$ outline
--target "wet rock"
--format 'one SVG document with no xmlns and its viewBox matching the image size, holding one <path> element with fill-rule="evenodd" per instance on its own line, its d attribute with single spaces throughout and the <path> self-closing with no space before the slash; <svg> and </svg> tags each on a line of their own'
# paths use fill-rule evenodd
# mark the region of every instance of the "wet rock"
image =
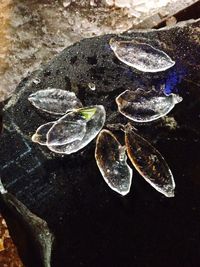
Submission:
<svg viewBox="0 0 200 267">
<path fill-rule="evenodd" d="M 13 241 L 10 236 L 5 220 L 4 221 L 3 217 L 0 217 L 0 232 L 1 236 L 0 241 L 0 265 L 3 266 L 9 266 L 13 265 L 18 267 L 22 267 L 24 266 L 21 261 L 19 257 L 17 249 L 13 242 Z"/>
<path fill-rule="evenodd" d="M 27 208 L 47 222 L 50 229 L 55 234 L 55 243 L 52 259 L 52 267 L 59 267 L 64 265 L 75 266 L 115 266 L 121 262 L 126 266 L 148 266 L 150 261 L 153 266 L 167 266 L 169 254 L 174 267 L 184 266 L 186 260 L 191 263 L 200 260 L 197 251 L 200 247 L 198 237 L 200 233 L 199 223 L 200 217 L 196 210 L 200 208 L 199 193 L 200 189 L 199 176 L 200 147 L 199 114 L 199 105 L 200 95 L 199 91 L 200 73 L 199 59 L 200 45 L 200 21 L 190 21 L 179 24 L 175 27 L 158 30 L 127 32 L 119 36 L 113 35 L 107 35 L 83 40 L 66 49 L 44 67 L 33 73 L 21 82 L 14 95 L 4 108 L 4 126 L 0 141 L 1 150 L 0 159 L 1 178 L 5 188 L 24 204 Z M 169 119 L 165 125 L 165 119 L 145 124 L 135 124 L 139 133 L 152 143 L 162 153 L 169 164 L 173 173 L 177 186 L 175 200 L 164 199 L 161 195 L 153 191 L 134 171 L 133 178 L 133 185 L 129 196 L 123 199 L 107 188 L 96 165 L 94 157 L 94 141 L 78 153 L 64 157 L 50 152 L 45 148 L 31 142 L 31 136 L 40 125 L 47 122 L 49 118 L 35 110 L 27 99 L 30 94 L 47 87 L 58 88 L 75 92 L 77 96 L 85 106 L 97 105 L 104 105 L 107 113 L 106 124 L 125 123 L 129 120 L 118 113 L 115 98 L 126 89 L 133 90 L 152 87 L 159 88 L 164 84 L 167 93 L 178 93 L 183 97 L 183 101 L 173 109 L 170 115 L 176 122 L 177 127 L 169 127 Z M 164 72 L 156 73 L 144 73 L 134 70 L 117 59 L 109 46 L 109 42 L 112 37 L 122 40 L 128 40 L 135 38 L 166 52 L 176 63 L 174 67 Z M 122 133 L 117 132 L 120 143 L 123 145 Z M 95 84 L 95 90 L 91 90 L 88 86 L 89 82 Z"/>
<path fill-rule="evenodd" d="M 43 267 L 51 267 L 51 256 L 52 246 L 54 238 L 48 227 L 47 223 L 28 210 L 24 205 L 11 194 L 7 192 L 0 183 L 0 189 L 1 193 L 0 198 L 0 206 L 1 210 L 6 220 L 12 236 L 13 236 L 14 241 L 18 248 L 19 254 L 22 258 L 24 262 L 25 266 L 36 267 L 34 266 Z"/>
<path fill-rule="evenodd" d="M 122 8 L 115 0 L 115 5 L 110 6 L 102 0 L 83 0 L 79 1 L 75 0 L 59 0 L 55 1 L 43 0 L 45 1 L 38 0 L 30 1 L 22 0 L 17 2 L 10 0 L 0 2 L 0 18 L 2 23 L 0 31 L 0 101 L 7 99 L 13 92 L 20 80 L 35 69 L 42 63 L 43 65 L 56 55 L 66 47 L 84 38 L 96 36 L 108 33 L 119 33 L 135 26 L 150 16 L 158 13 L 162 6 L 174 0 L 167 0 L 161 5 L 157 0 L 149 0 L 148 5 L 145 0 L 134 1 L 134 5 L 126 5 Z"/>
</svg>

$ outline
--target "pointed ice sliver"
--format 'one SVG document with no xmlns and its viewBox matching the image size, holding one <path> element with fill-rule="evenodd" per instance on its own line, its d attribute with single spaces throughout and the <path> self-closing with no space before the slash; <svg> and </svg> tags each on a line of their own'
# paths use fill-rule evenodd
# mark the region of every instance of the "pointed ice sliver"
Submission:
<svg viewBox="0 0 200 267">
<path fill-rule="evenodd" d="M 174 197 L 175 182 L 173 176 L 169 167 L 162 155 L 146 140 L 137 134 L 132 130 L 128 126 L 125 132 L 125 139 L 126 147 L 129 158 L 136 169 L 145 180 L 153 187 L 159 192 L 163 194 L 167 197 Z"/>
<path fill-rule="evenodd" d="M 40 90 L 35 93 L 31 94 L 28 99 L 36 108 L 45 112 L 56 115 L 63 115 L 68 111 L 74 109 L 81 108 L 82 106 L 81 102 L 80 101 L 76 96 L 74 92 L 72 92 L 64 90 L 52 88 L 49 88 L 44 90 Z"/>
<path fill-rule="evenodd" d="M 164 71 L 174 66 L 175 62 L 164 52 L 158 49 L 157 49 L 150 45 L 145 43 L 140 43 L 136 41 L 118 41 L 111 39 L 110 41 L 110 45 L 117 58 L 124 63 L 140 71 L 145 72 L 159 72 Z"/>
<path fill-rule="evenodd" d="M 173 94 L 166 96 L 165 94 L 156 96 L 151 94 L 151 92 L 146 91 L 143 89 L 138 88 L 138 89 L 134 91 L 126 90 L 122 93 L 116 98 L 116 104 L 117 102 L 119 112 L 128 118 L 136 122 L 148 122 L 156 120 L 168 114 L 174 107 L 178 103 L 182 101 L 182 99 L 180 96 Z"/>
<path fill-rule="evenodd" d="M 87 121 L 86 128 L 86 132 L 82 140 L 76 140 L 70 143 L 63 145 L 59 146 L 55 146 L 47 144 L 48 148 L 52 151 L 56 153 L 65 154 L 71 154 L 76 152 L 88 145 L 97 135 L 104 125 L 106 117 L 106 113 L 104 107 L 101 105 L 98 105 L 87 108 L 82 108 L 75 111 L 73 112 L 77 112 Z"/>
<path fill-rule="evenodd" d="M 102 130 L 99 135 L 96 142 L 95 156 L 98 167 L 105 181 L 111 189 L 122 195 L 125 195 L 129 193 L 132 181 L 132 170 L 127 163 L 127 158 L 125 150 L 120 144 L 114 135 L 110 131 L 106 130 Z"/>
</svg>

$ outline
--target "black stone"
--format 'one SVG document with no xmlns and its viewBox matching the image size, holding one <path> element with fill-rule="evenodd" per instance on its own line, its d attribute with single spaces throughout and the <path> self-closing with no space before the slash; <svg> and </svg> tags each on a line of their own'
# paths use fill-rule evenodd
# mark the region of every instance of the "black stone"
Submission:
<svg viewBox="0 0 200 267">
<path fill-rule="evenodd" d="M 19 255 L 23 260 L 25 266 L 36 267 L 50 267 L 51 255 L 52 245 L 54 240 L 53 236 L 49 230 L 46 222 L 36 216 L 32 213 L 18 200 L 10 193 L 4 193 L 0 195 L 0 207 L 6 221 L 12 237 L 14 241 L 17 246 Z"/>
<path fill-rule="evenodd" d="M 200 259 L 200 163 L 200 90 L 200 20 L 184 22 L 172 28 L 125 33 L 119 36 L 107 35 L 83 40 L 66 49 L 46 65 L 22 81 L 19 85 L 15 94 L 4 108 L 4 127 L 0 142 L 1 149 L 0 156 L 0 165 L 2 181 L 7 190 L 23 203 L 35 214 L 45 220 L 55 236 L 55 244 L 52 257 L 52 267 L 59 267 L 68 266 L 72 267 L 83 266 L 118 266 L 122 267 L 137 266 L 160 266 L 187 267 L 196 266 Z M 169 115 L 177 121 L 178 127 L 171 129 L 162 118 L 157 122 L 140 125 L 136 125 L 140 134 L 153 143 L 166 159 L 174 175 L 176 183 L 175 198 L 170 199 L 166 198 L 152 188 L 134 171 L 133 176 L 133 182 L 130 194 L 125 197 L 121 197 L 109 189 L 103 180 L 97 167 L 94 157 L 95 141 L 78 153 L 64 157 L 54 154 L 45 148 L 31 142 L 31 136 L 40 125 L 50 119 L 39 113 L 28 101 L 28 96 L 35 91 L 50 87 L 71 90 L 75 92 L 84 105 L 102 104 L 106 107 L 107 117 L 105 128 L 108 123 L 126 123 L 128 120 L 117 112 L 115 97 L 126 89 L 134 90 L 138 87 L 154 86 L 158 88 L 163 83 L 167 84 L 167 92 L 178 92 L 183 98 L 182 102 L 176 106 Z M 161 73 L 142 73 L 130 68 L 118 60 L 110 48 L 109 41 L 113 37 L 127 40 L 136 38 L 165 51 L 176 63 L 173 68 Z M 96 84 L 96 90 L 92 91 L 87 85 L 92 82 Z M 119 137 L 123 141 L 123 133 L 118 133 Z"/>
</svg>

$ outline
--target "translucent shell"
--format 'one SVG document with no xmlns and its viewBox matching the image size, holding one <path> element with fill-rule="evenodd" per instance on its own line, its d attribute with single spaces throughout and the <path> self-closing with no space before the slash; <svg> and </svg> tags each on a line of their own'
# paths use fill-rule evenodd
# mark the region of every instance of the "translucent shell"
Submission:
<svg viewBox="0 0 200 267">
<path fill-rule="evenodd" d="M 128 194 L 130 190 L 132 179 L 132 169 L 128 166 L 127 161 L 127 157 L 125 151 L 125 147 L 122 147 L 115 137 L 110 131 L 106 130 L 102 130 L 98 136 L 96 143 L 95 156 L 98 167 L 105 181 L 111 189 L 122 195 Z"/>
<path fill-rule="evenodd" d="M 58 145 L 58 146 L 73 142 L 73 141 L 78 140 L 82 140 L 86 132 L 86 123 L 77 123 L 62 121 L 60 121 L 53 125 L 53 126 L 47 134 L 47 144 L 51 146 L 52 145 Z"/>
<path fill-rule="evenodd" d="M 178 103 L 182 101 L 182 99 L 180 96 L 173 94 L 167 96 L 163 94 L 158 96 L 154 95 L 149 91 L 149 92 L 139 88 L 134 91 L 126 90 L 122 93 L 116 98 L 116 104 L 117 102 L 119 112 L 128 118 L 136 122 L 148 122 L 156 120 L 168 114 L 174 107 Z"/>
<path fill-rule="evenodd" d="M 127 151 L 129 158 L 136 169 L 140 174 L 148 183 L 158 191 L 163 194 L 167 197 L 174 197 L 175 182 L 172 174 L 165 160 L 161 154 L 146 140 L 138 135 L 133 131 L 131 129 L 127 128 L 125 132 L 125 140 Z"/>
<path fill-rule="evenodd" d="M 32 141 L 36 143 L 39 143 L 41 145 L 46 145 L 47 141 L 47 137 L 46 137 L 48 132 L 50 129 L 55 123 L 56 122 L 51 122 L 44 124 L 39 127 L 36 131 L 34 135 L 32 137 Z"/>
<path fill-rule="evenodd" d="M 69 113 L 65 115 L 57 121 L 56 122 L 47 133 L 46 140 L 47 138 L 47 145 L 50 146 L 58 146 L 67 144 L 72 142 L 76 140 L 82 140 L 86 132 L 86 123 L 87 121 L 83 118 L 79 112 L 80 111 L 75 111 Z"/>
<path fill-rule="evenodd" d="M 78 108 L 82 107 L 80 100 L 76 97 L 75 93 L 69 91 L 58 89 L 53 88 L 49 88 L 45 90 L 40 90 L 35 93 L 31 94 L 28 99 L 32 104 L 33 105 L 38 109 L 51 114 L 60 115 L 64 115 L 67 111 Z"/>
<path fill-rule="evenodd" d="M 110 45 L 117 58 L 124 63 L 140 71 L 145 72 L 158 72 L 166 70 L 174 66 L 175 62 L 164 52 L 158 49 L 157 49 L 150 45 L 145 43 L 140 43 L 136 41 L 117 41 L 113 39 L 110 40 Z"/>
<path fill-rule="evenodd" d="M 85 135 L 84 136 L 82 140 L 76 140 L 70 143 L 63 145 L 57 146 L 49 145 L 47 144 L 48 148 L 52 151 L 56 153 L 66 154 L 70 154 L 74 153 L 78 151 L 90 143 L 97 135 L 104 125 L 106 117 L 106 113 L 104 107 L 100 105 L 99 105 L 88 108 L 83 108 L 79 110 L 75 111 L 76 112 L 77 112 L 87 120 L 86 129 Z"/>
</svg>

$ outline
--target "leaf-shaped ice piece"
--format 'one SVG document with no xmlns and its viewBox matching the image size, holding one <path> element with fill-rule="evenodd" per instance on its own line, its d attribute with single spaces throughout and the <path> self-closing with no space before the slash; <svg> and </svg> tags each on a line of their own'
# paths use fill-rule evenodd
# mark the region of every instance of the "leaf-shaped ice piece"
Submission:
<svg viewBox="0 0 200 267">
<path fill-rule="evenodd" d="M 68 144 L 60 146 L 53 146 L 47 145 L 50 150 L 56 153 L 65 154 L 69 154 L 74 153 L 78 151 L 90 143 L 97 135 L 104 125 L 106 116 L 105 108 L 101 105 L 95 105 L 97 106 L 89 107 L 90 108 L 95 108 L 96 110 L 94 114 L 87 123 L 86 128 L 86 132 L 82 140 L 77 140 Z M 84 110 L 88 110 L 88 107 L 87 107 L 75 111 L 73 112 L 78 112 L 82 115 Z"/>
<path fill-rule="evenodd" d="M 67 144 L 72 142 L 76 140 L 82 140 L 86 132 L 86 120 L 80 118 L 80 114 L 76 112 L 70 112 L 57 121 L 51 128 L 48 132 L 47 135 L 47 145 L 50 146 L 58 146 Z"/>
<path fill-rule="evenodd" d="M 128 118 L 136 122 L 147 122 L 159 119 L 169 113 L 174 107 L 178 103 L 182 101 L 182 99 L 180 96 L 173 94 L 166 96 L 165 94 L 156 96 L 151 94 L 150 92 L 146 92 L 145 90 L 139 88 L 134 91 L 126 90 L 122 93 L 116 98 L 116 104 L 117 102 L 119 112 Z"/>
<path fill-rule="evenodd" d="M 42 125 L 37 129 L 35 133 L 32 137 L 32 141 L 36 143 L 39 143 L 41 145 L 46 145 L 47 141 L 47 137 L 46 136 L 51 127 L 56 123 L 54 122 L 50 122 Z"/>
<path fill-rule="evenodd" d="M 102 130 L 99 135 L 97 139 L 96 145 L 95 156 L 98 167 L 105 181 L 111 189 L 122 195 L 129 193 L 132 180 L 132 169 L 128 166 L 127 162 L 127 158 L 125 150 L 125 147 L 121 146 L 116 138 L 110 131 L 106 130 Z"/>
<path fill-rule="evenodd" d="M 110 45 L 116 56 L 119 60 L 128 65 L 140 71 L 145 72 L 158 72 L 163 71 L 172 67 L 175 63 L 166 53 L 158 49 L 157 49 L 150 45 L 145 43 L 141 43 L 134 41 L 118 41 L 111 39 L 110 41 Z"/>
<path fill-rule="evenodd" d="M 154 147 L 146 140 L 137 134 L 128 127 L 125 131 L 125 141 L 128 155 L 132 163 L 136 169 L 145 180 L 153 187 L 158 191 L 168 197 L 173 197 L 174 195 L 175 184 L 173 176 L 169 167 L 162 155 L 158 151 L 155 147 Z"/>
<path fill-rule="evenodd" d="M 43 111 L 51 114 L 60 115 L 64 115 L 67 111 L 78 108 L 82 107 L 82 105 L 80 101 L 76 96 L 74 92 L 72 92 L 64 90 L 52 88 L 49 88 L 45 90 L 40 90 L 35 93 L 31 94 L 28 99 L 35 107 Z"/>
</svg>

